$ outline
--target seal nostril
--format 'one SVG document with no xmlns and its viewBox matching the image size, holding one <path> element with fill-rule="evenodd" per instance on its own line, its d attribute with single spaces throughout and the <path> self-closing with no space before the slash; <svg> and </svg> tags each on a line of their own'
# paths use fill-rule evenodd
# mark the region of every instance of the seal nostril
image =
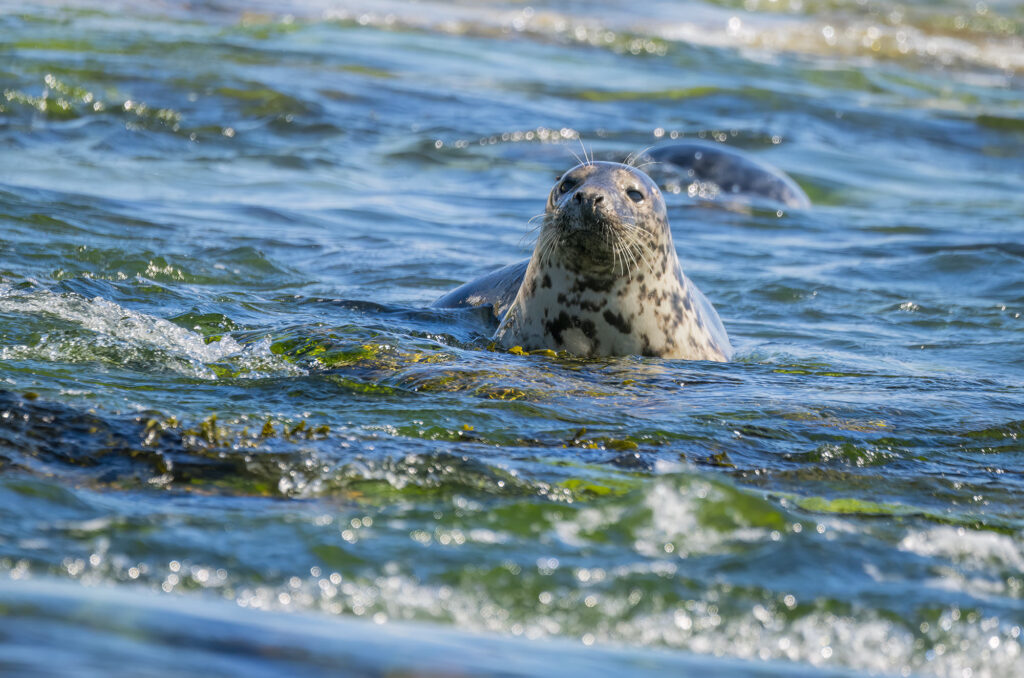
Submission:
<svg viewBox="0 0 1024 678">
<path fill-rule="evenodd" d="M 593 203 L 596 204 L 602 201 L 604 196 L 602 195 L 596 195 L 593 199 Z"/>
<path fill-rule="evenodd" d="M 574 197 L 575 201 L 580 202 L 582 202 L 583 197 L 581 192 L 577 192 Z"/>
</svg>

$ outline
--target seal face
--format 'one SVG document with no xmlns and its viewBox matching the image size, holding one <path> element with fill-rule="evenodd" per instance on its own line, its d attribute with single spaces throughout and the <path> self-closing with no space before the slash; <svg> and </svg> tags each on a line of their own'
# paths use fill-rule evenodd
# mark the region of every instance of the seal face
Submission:
<svg viewBox="0 0 1024 678">
<path fill-rule="evenodd" d="M 715 361 L 727 361 L 732 349 L 715 309 L 683 274 L 671 236 L 664 201 L 656 184 L 645 174 L 632 166 L 609 162 L 584 162 L 565 173 L 552 189 L 538 240 L 519 289 L 493 337 L 504 347 L 563 350 L 579 356 L 640 355 Z"/>
</svg>

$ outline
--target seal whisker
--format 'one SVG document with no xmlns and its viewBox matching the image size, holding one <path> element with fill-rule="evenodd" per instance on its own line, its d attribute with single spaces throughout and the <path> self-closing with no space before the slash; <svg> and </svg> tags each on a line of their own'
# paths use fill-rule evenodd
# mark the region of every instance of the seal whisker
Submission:
<svg viewBox="0 0 1024 678">
<path fill-rule="evenodd" d="M 549 230 L 542 230 L 540 233 L 536 242 L 535 249 L 536 256 L 543 261 L 547 260 L 549 251 L 551 246 L 552 234 Z"/>
<path fill-rule="evenodd" d="M 623 162 L 625 165 L 636 168 L 641 167 L 635 163 L 647 152 L 653 147 L 649 145 L 638 152 L 630 153 Z M 644 163 L 645 165 L 650 163 Z"/>
<path fill-rule="evenodd" d="M 616 229 L 613 245 L 622 255 L 622 268 L 623 274 L 627 274 L 632 281 L 632 272 L 638 269 L 638 263 L 633 252 L 634 248 L 643 248 L 638 231 L 643 231 L 650 234 L 646 229 L 637 225 L 635 216 L 623 217 L 621 226 Z M 626 264 L 627 257 L 631 264 L 627 271 Z"/>
<path fill-rule="evenodd" d="M 628 264 L 628 275 L 629 281 L 632 281 L 634 273 L 640 274 L 641 270 L 636 259 L 635 255 L 631 249 L 627 247 L 623 247 L 622 249 L 624 265 Z"/>
<path fill-rule="evenodd" d="M 622 258 L 622 262 L 623 272 L 626 273 L 626 260 L 629 259 L 630 264 L 628 272 L 628 277 L 629 281 L 632 281 L 632 274 L 637 268 L 637 263 L 634 255 L 630 249 L 626 244 L 619 244 L 618 249 Z"/>
<path fill-rule="evenodd" d="M 605 244 L 611 252 L 612 258 L 612 264 L 611 266 L 613 273 L 617 266 L 624 275 L 626 272 L 624 259 L 620 265 L 620 259 L 622 240 L 620 236 L 611 228 L 607 225 L 603 225 L 601 234 Z"/>
<path fill-rule="evenodd" d="M 591 167 L 594 163 L 593 151 L 589 157 L 587 151 L 585 144 L 582 139 L 582 136 L 578 136 L 577 138 L 581 146 L 585 163 L 580 163 Z"/>
<path fill-rule="evenodd" d="M 639 265 L 637 258 L 644 262 L 648 270 L 653 270 L 653 265 L 646 255 L 649 248 L 643 241 L 638 231 L 643 231 L 653 238 L 654 234 L 641 227 L 634 225 L 633 229 L 623 234 L 623 243 L 633 258 L 635 265 L 638 269 Z"/>
<path fill-rule="evenodd" d="M 647 257 L 648 248 L 638 241 L 633 244 L 635 245 L 634 250 L 635 254 L 643 261 L 646 266 L 648 271 L 654 271 L 654 266 L 650 259 Z"/>
<path fill-rule="evenodd" d="M 542 219 L 548 215 L 542 213 L 532 217 L 527 221 L 527 225 L 532 225 L 528 230 L 523 236 L 524 238 L 529 235 L 533 233 L 544 226 L 546 222 L 542 220 L 539 224 L 533 225 L 536 220 Z"/>
<path fill-rule="evenodd" d="M 658 235 L 645 227 L 634 223 L 630 224 L 630 225 L 629 235 L 631 240 L 639 246 L 644 247 L 642 236 L 646 236 L 656 241 Z"/>
<path fill-rule="evenodd" d="M 548 222 L 545 217 L 549 216 L 545 213 L 541 213 L 530 218 L 527 223 L 532 225 L 537 219 L 542 219 L 542 221 L 522 234 L 519 241 L 519 246 L 522 247 L 525 243 L 528 237 L 544 227 Z M 542 234 L 538 234 L 538 243 L 542 235 Z"/>
<path fill-rule="evenodd" d="M 563 244 L 563 236 L 555 229 L 546 229 L 541 231 L 541 234 L 538 239 L 537 250 L 538 258 L 546 265 L 550 264 L 555 254 L 559 251 Z"/>
<path fill-rule="evenodd" d="M 646 228 L 642 226 L 638 225 L 635 222 L 630 224 L 631 228 L 632 228 L 634 233 L 638 231 L 653 238 L 656 237 L 655 233 Z"/>
<path fill-rule="evenodd" d="M 611 269 L 613 274 L 619 266 L 619 262 L 618 257 L 619 253 L 618 248 L 618 242 L 610 241 L 606 243 L 609 247 L 611 251 Z"/>
<path fill-rule="evenodd" d="M 639 243 L 639 236 L 636 232 L 635 220 L 632 216 L 623 220 L 622 228 L 617 229 L 616 236 L 617 234 L 616 244 L 621 250 L 623 254 L 623 261 L 627 256 L 631 262 L 630 273 L 637 268 L 637 262 L 631 251 L 635 245 Z"/>
</svg>

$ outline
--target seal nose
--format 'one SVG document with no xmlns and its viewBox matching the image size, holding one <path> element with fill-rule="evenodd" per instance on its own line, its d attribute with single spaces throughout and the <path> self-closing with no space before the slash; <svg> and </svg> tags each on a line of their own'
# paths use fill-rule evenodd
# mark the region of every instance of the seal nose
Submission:
<svg viewBox="0 0 1024 678">
<path fill-rule="evenodd" d="M 604 199 L 603 193 L 597 190 L 592 190 L 580 189 L 575 193 L 574 200 L 585 210 L 592 214 L 597 210 L 598 206 Z"/>
</svg>

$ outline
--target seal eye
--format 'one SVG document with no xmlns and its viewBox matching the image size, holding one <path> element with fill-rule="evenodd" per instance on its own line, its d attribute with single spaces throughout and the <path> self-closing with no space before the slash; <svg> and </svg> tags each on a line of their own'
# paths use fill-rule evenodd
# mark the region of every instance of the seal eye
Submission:
<svg viewBox="0 0 1024 678">
<path fill-rule="evenodd" d="M 576 185 L 577 181 L 570 179 L 565 179 L 560 185 L 558 189 L 559 194 L 563 194 L 567 192 L 572 189 Z"/>
<path fill-rule="evenodd" d="M 626 191 L 627 196 L 633 201 L 637 203 L 642 202 L 644 198 L 643 194 L 638 190 L 634 189 L 630 189 Z"/>
</svg>

